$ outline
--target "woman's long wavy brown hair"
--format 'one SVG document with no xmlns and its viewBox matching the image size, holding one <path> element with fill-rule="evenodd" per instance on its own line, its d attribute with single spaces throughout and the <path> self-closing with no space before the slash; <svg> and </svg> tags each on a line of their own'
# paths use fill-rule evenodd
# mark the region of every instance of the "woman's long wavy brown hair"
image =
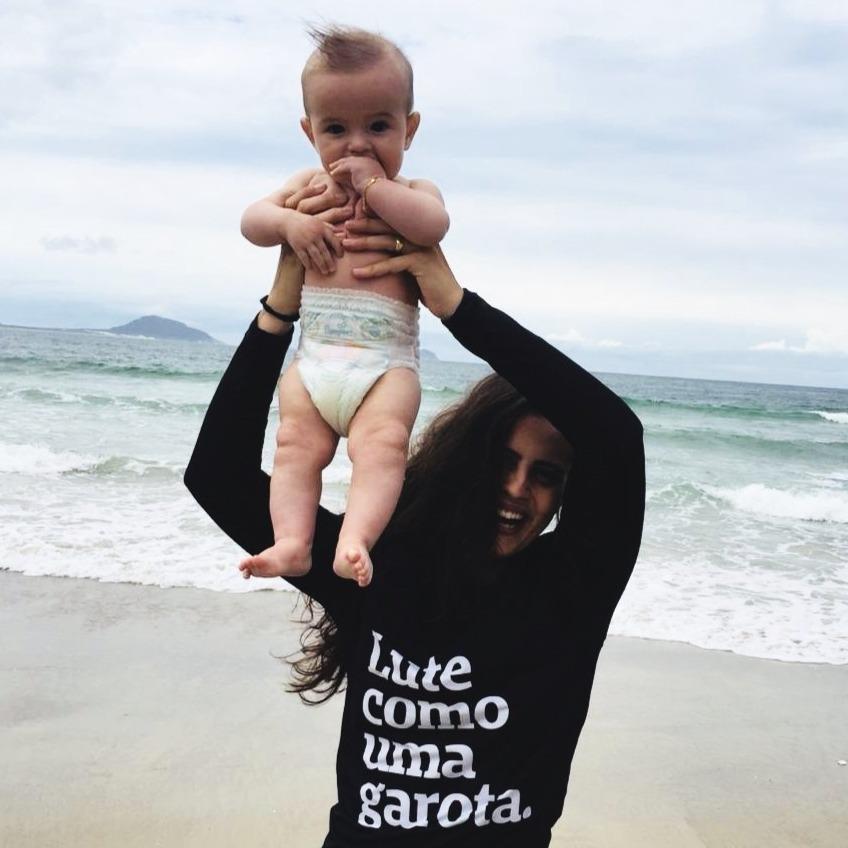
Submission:
<svg viewBox="0 0 848 848">
<path fill-rule="evenodd" d="M 528 402 L 503 378 L 494 373 L 478 382 L 462 400 L 439 413 L 419 436 L 407 466 L 405 480 L 396 511 L 383 536 L 403 539 L 405 543 L 421 554 L 420 561 L 434 563 L 428 581 L 431 591 L 425 601 L 433 618 L 451 620 L 464 616 L 474 589 L 474 567 L 490 557 L 495 538 L 497 505 L 503 465 L 503 447 L 518 420 L 532 411 Z M 298 693 L 304 702 L 314 704 L 325 702 L 343 687 L 346 674 L 346 647 L 337 623 L 307 597 L 302 620 L 307 625 L 301 636 L 300 657 L 291 661 L 293 681 L 288 690 Z"/>
</svg>

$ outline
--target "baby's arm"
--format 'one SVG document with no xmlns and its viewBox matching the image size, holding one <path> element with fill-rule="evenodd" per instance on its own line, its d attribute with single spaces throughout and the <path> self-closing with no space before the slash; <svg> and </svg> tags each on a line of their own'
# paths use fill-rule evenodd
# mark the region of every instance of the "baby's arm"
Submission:
<svg viewBox="0 0 848 848">
<path fill-rule="evenodd" d="M 297 192 L 306 187 L 314 175 L 320 172 L 314 168 L 301 171 L 292 176 L 283 187 L 250 205 L 243 214 L 241 221 L 241 233 L 251 242 L 259 246 L 267 247 L 279 245 L 286 241 L 283 233 L 292 210 L 285 208 L 286 201 Z"/>
<path fill-rule="evenodd" d="M 369 157 L 350 156 L 331 163 L 329 173 L 335 179 L 350 186 L 361 196 L 366 192 L 367 207 L 404 237 L 421 246 L 433 246 L 439 243 L 449 228 L 449 219 L 438 188 L 428 180 L 413 180 L 406 184 L 387 179 L 379 164 Z"/>
<path fill-rule="evenodd" d="M 241 225 L 242 234 L 254 244 L 261 246 L 272 246 L 287 243 L 307 270 L 315 269 L 326 274 L 336 269 L 333 254 L 341 257 L 342 251 L 339 239 L 329 222 L 289 207 L 288 202 L 297 195 L 300 199 L 311 194 L 322 196 L 332 189 L 326 184 L 314 184 L 312 179 L 323 172 L 317 169 L 309 169 L 294 175 L 283 187 L 248 207 L 242 216 Z"/>
</svg>

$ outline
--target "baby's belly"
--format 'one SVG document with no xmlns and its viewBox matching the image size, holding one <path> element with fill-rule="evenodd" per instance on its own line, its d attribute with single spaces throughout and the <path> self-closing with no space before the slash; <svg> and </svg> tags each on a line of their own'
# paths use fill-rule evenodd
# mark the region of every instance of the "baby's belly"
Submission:
<svg viewBox="0 0 848 848">
<path fill-rule="evenodd" d="M 354 277 L 351 272 L 353 268 L 367 265 L 386 259 L 391 254 L 376 252 L 354 252 L 346 253 L 340 258 L 336 257 L 336 270 L 328 276 L 314 270 L 306 272 L 305 279 L 306 285 L 322 288 L 353 288 L 370 291 L 395 299 L 413 306 L 418 303 L 419 289 L 413 278 L 405 273 L 385 275 L 374 279 L 360 280 Z"/>
</svg>

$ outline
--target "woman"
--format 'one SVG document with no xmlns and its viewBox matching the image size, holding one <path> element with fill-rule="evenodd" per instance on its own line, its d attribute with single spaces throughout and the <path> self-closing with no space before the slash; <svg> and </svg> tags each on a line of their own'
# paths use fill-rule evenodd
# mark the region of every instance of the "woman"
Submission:
<svg viewBox="0 0 848 848">
<path fill-rule="evenodd" d="M 374 581 L 366 591 L 333 575 L 331 564 L 342 518 L 322 509 L 317 520 L 312 572 L 289 581 L 324 608 L 314 642 L 296 668 L 299 691 L 330 694 L 347 683 L 337 764 L 338 803 L 332 808 L 325 848 L 336 846 L 547 846 L 563 806 L 574 749 L 586 715 L 596 661 L 613 612 L 633 568 L 639 547 L 644 507 L 644 461 L 641 423 L 620 399 L 570 359 L 458 284 L 438 248 L 395 255 L 357 272 L 362 279 L 405 270 L 416 277 L 425 304 L 466 348 L 488 362 L 499 376 L 484 379 L 460 406 L 436 418 L 411 459 L 398 511 L 374 550 Z M 249 328 L 211 403 L 186 475 L 186 485 L 219 526 L 248 551 L 259 552 L 273 541 L 268 506 L 268 479 L 259 465 L 270 403 L 292 333 L 290 325 L 262 311 Z M 267 303 L 285 315 L 296 311 L 302 272 L 294 259 L 283 258 Z M 366 220 L 344 249 L 392 250 L 396 239 Z M 554 532 L 542 534 L 558 510 L 562 514 Z"/>
</svg>

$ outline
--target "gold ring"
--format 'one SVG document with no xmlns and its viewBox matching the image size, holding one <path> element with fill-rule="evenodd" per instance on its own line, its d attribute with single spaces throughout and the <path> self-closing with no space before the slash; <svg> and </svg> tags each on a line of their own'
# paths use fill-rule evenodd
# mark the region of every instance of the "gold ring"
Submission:
<svg viewBox="0 0 848 848">
<path fill-rule="evenodd" d="M 395 240 L 394 253 L 399 254 L 404 250 L 404 243 L 401 239 L 397 238 Z"/>
</svg>

